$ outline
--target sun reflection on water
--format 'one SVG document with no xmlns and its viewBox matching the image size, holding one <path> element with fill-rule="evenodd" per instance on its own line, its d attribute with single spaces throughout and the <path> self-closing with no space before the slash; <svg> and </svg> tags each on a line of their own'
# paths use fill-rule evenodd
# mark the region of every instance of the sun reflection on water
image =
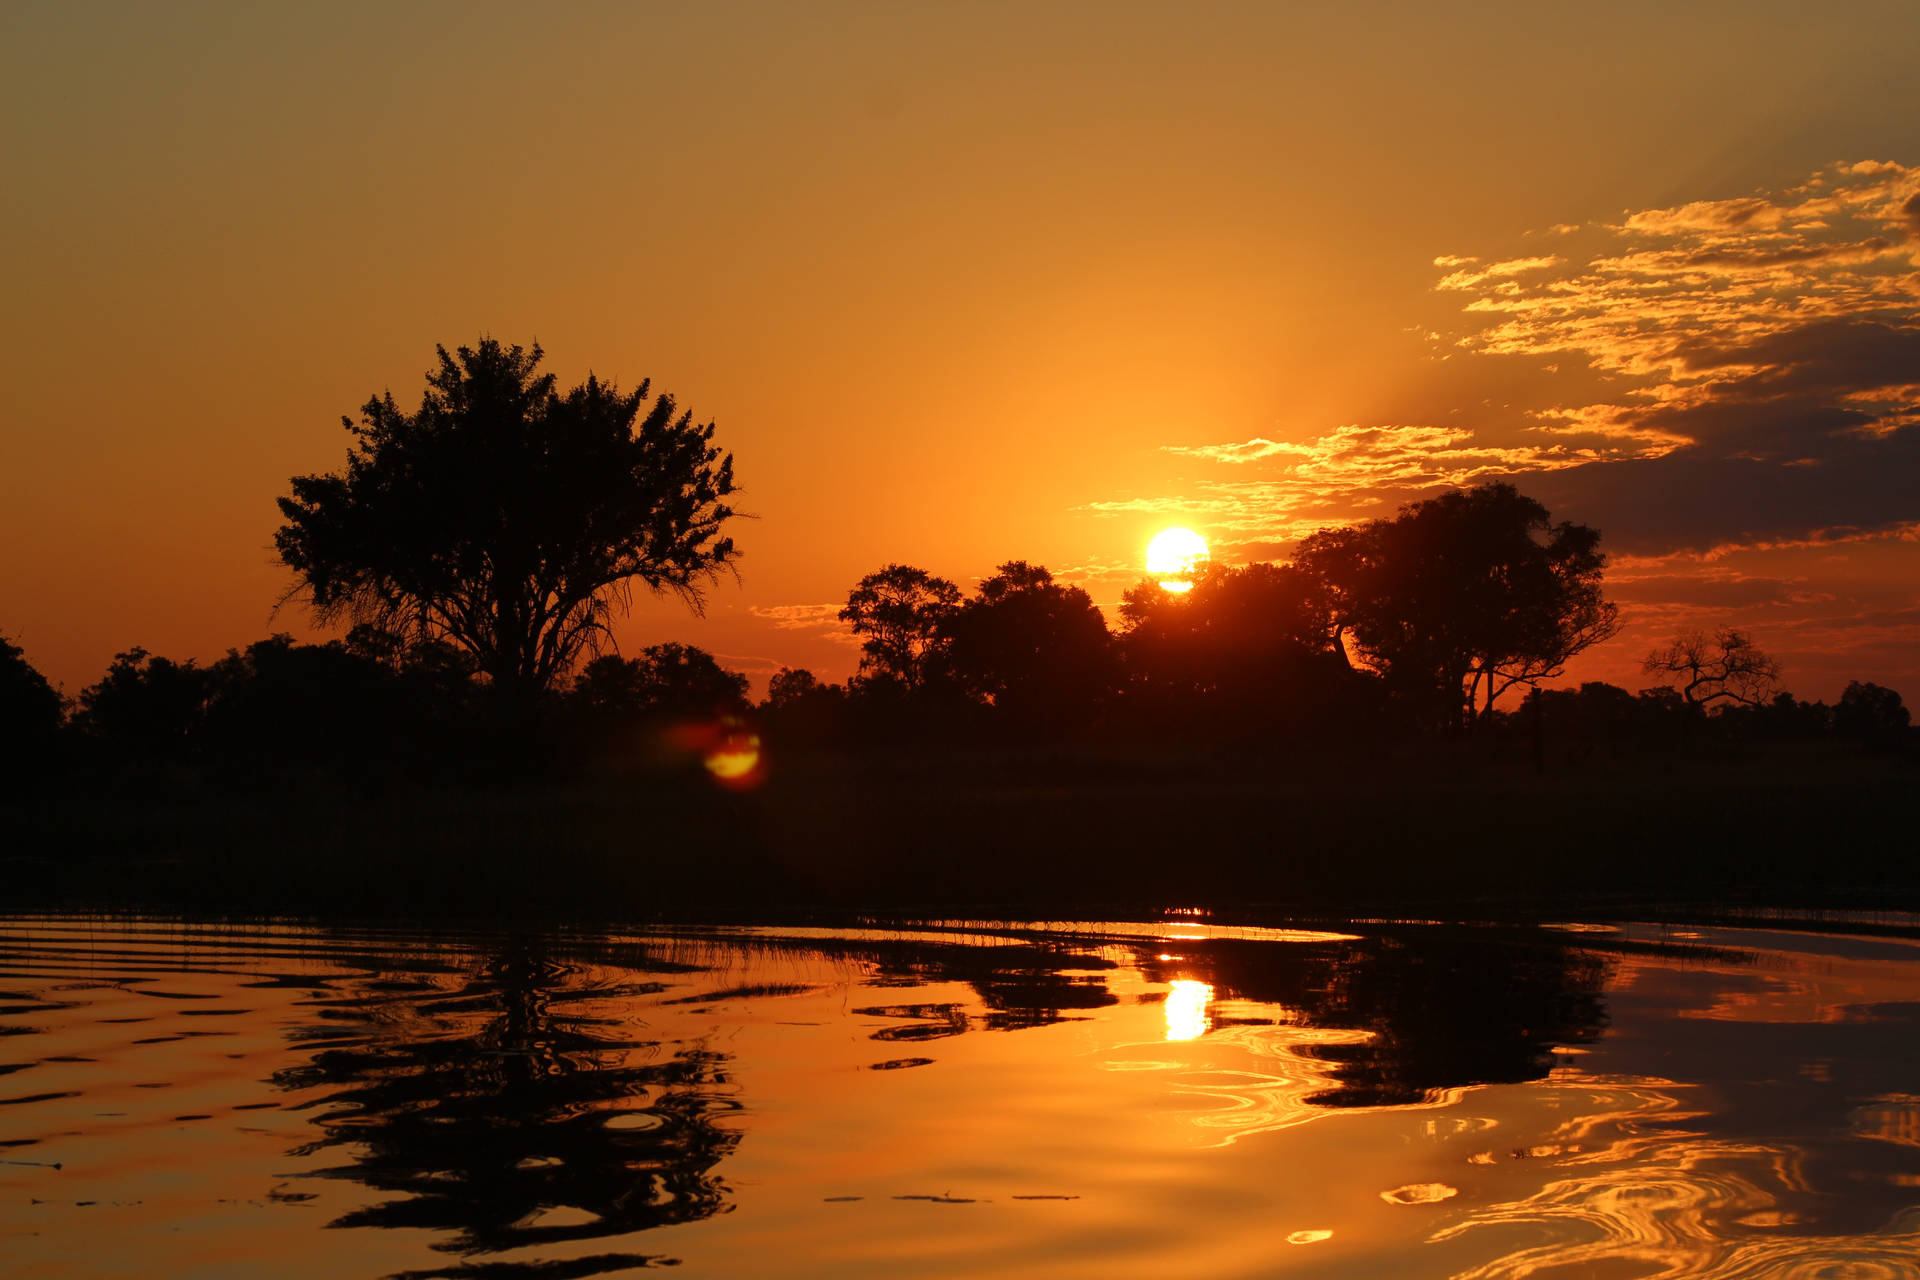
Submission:
<svg viewBox="0 0 1920 1280">
<path fill-rule="evenodd" d="M 1166 1024 L 1166 1041 L 1184 1041 L 1197 1039 L 1209 1030 L 1211 1023 L 1209 1008 L 1215 991 L 1210 984 L 1195 980 L 1173 980 L 1164 1005 Z"/>
</svg>

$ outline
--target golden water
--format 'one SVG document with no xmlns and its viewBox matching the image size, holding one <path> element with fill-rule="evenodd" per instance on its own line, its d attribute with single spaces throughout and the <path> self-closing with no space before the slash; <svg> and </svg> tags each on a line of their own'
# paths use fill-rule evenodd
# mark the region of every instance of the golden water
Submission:
<svg viewBox="0 0 1920 1280">
<path fill-rule="evenodd" d="M 11 1277 L 586 1277 L 678 1262 L 683 1274 L 725 1276 L 1917 1277 L 1920 1266 L 1920 945 L 1782 931 L 1356 926 L 1347 932 L 1212 928 L 1195 920 L 1046 929 L 698 929 L 573 933 L 261 925 L 47 916 L 0 918 L 0 1271 Z"/>
</svg>

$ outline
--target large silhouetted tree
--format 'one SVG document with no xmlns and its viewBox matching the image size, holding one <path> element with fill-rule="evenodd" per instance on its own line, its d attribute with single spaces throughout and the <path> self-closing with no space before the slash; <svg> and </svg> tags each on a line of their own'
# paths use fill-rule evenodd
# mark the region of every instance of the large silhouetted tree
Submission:
<svg viewBox="0 0 1920 1280">
<path fill-rule="evenodd" d="M 1703 710 L 1720 701 L 1758 706 L 1773 689 L 1780 671 L 1776 661 L 1755 646 L 1747 633 L 1728 627 L 1710 637 L 1697 631 L 1678 636 L 1662 649 L 1651 652 L 1643 662 L 1643 672 L 1678 690 L 1688 707 Z"/>
<path fill-rule="evenodd" d="M 318 620 L 376 624 L 414 639 L 444 639 L 467 651 L 496 686 L 526 694 L 546 690 L 604 637 L 612 616 L 629 608 L 632 583 L 675 594 L 698 612 L 705 586 L 736 557 L 734 543 L 720 531 L 734 512 L 725 499 L 735 491 L 731 457 L 712 445 L 713 425 L 699 426 L 665 394 L 648 402 L 648 382 L 627 393 L 594 377 L 564 393 L 538 368 L 543 352 L 486 340 L 451 354 L 442 348 L 417 412 L 405 413 L 389 393 L 366 403 L 359 423 L 342 419 L 355 439 L 342 472 L 293 478 L 275 545 Z"/>
<path fill-rule="evenodd" d="M 1598 549 L 1599 532 L 1585 525 L 1552 521 L 1545 507 L 1502 482 L 1407 505 L 1393 518 L 1307 538 L 1296 561 L 1328 606 L 1335 637 L 1350 635 L 1359 650 L 1397 692 L 1415 701 L 1431 704 L 1438 722 L 1457 726 L 1463 714 L 1491 712 L 1499 695 L 1516 684 L 1530 684 L 1560 674 L 1573 656 L 1617 632 L 1617 610 L 1600 593 L 1605 557 Z"/>
<path fill-rule="evenodd" d="M 848 602 L 838 615 L 862 641 L 861 675 L 867 681 L 896 687 L 909 694 L 922 689 L 936 669 L 945 646 L 944 624 L 960 606 L 961 595 L 954 583 L 913 566 L 891 564 L 863 578 L 849 595 Z"/>
</svg>

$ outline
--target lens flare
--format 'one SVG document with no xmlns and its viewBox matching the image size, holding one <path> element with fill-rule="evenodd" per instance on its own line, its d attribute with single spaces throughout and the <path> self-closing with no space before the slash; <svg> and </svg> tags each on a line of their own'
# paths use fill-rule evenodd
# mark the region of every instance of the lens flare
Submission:
<svg viewBox="0 0 1920 1280">
<path fill-rule="evenodd" d="M 709 773 L 722 784 L 737 788 L 750 787 L 758 783 L 762 775 L 761 741 L 758 733 L 741 726 L 730 726 L 705 754 L 704 764 Z"/>
</svg>

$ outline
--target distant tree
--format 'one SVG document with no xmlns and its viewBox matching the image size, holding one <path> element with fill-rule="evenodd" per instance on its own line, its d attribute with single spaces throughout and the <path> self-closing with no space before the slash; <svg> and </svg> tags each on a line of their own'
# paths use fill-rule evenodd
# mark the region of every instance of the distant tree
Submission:
<svg viewBox="0 0 1920 1280">
<path fill-rule="evenodd" d="M 1709 637 L 1699 631 L 1679 635 L 1666 646 L 1649 654 L 1643 663 L 1643 673 L 1655 677 L 1676 690 L 1688 708 L 1702 710 L 1722 701 L 1751 706 L 1759 705 L 1773 689 L 1780 671 L 1775 660 L 1754 646 L 1749 634 L 1727 627 Z"/>
<path fill-rule="evenodd" d="M 1089 723 L 1098 704 L 1113 686 L 1117 672 L 1112 642 L 1102 613 L 1082 588 L 1056 583 L 1048 569 L 1022 561 L 1008 561 L 982 582 L 977 595 L 944 620 L 947 668 L 966 695 L 992 705 L 1000 716 L 1026 731 L 1063 730 Z"/>
<path fill-rule="evenodd" d="M 574 682 L 572 697 L 585 711 L 608 717 L 638 714 L 705 716 L 740 713 L 747 710 L 747 677 L 722 668 L 712 654 L 695 647 L 670 642 L 647 647 L 633 660 L 606 654 L 588 663 Z"/>
<path fill-rule="evenodd" d="M 769 680 L 768 697 L 759 709 L 770 733 L 783 742 L 820 744 L 843 737 L 847 727 L 847 691 L 841 684 L 821 682 L 810 670 L 782 668 Z"/>
<path fill-rule="evenodd" d="M 45 762 L 62 724 L 64 709 L 63 699 L 42 674 L 29 663 L 22 649 L 0 634 L 0 790 L 25 771 L 37 772 Z"/>
<path fill-rule="evenodd" d="M 839 686 L 823 684 L 809 669 L 790 669 L 783 666 L 770 678 L 766 703 L 768 709 L 779 711 L 788 709 L 825 695 L 834 696 L 839 691 Z"/>
<path fill-rule="evenodd" d="M 1873 750 L 1887 750 L 1902 745 L 1907 739 L 1911 716 L 1898 692 L 1875 683 L 1849 682 L 1833 712 L 1833 728 L 1837 735 Z"/>
<path fill-rule="evenodd" d="M 228 653 L 205 671 L 208 688 L 200 735 L 211 753 L 244 775 L 265 766 L 318 766 L 361 777 L 388 774 L 397 768 L 438 773 L 458 767 L 474 745 L 467 715 L 471 668 L 464 655 L 443 644 L 408 645 L 396 637 L 359 627 L 345 640 L 302 645 L 283 633 Z"/>
<path fill-rule="evenodd" d="M 1716 711 L 1716 720 L 1720 731 L 1736 736 L 1779 740 L 1816 739 L 1828 736 L 1832 730 L 1832 710 L 1823 703 L 1799 701 L 1790 692 L 1780 691 L 1770 701 L 1750 705 L 1724 704 Z"/>
<path fill-rule="evenodd" d="M 1490 716 L 1499 696 L 1516 684 L 1531 685 L 1561 674 L 1572 657 L 1617 632 L 1617 608 L 1601 595 L 1605 556 L 1597 550 L 1601 534 L 1587 525 L 1552 521 L 1546 508 L 1508 484 L 1498 482 L 1407 505 L 1394 518 L 1312 535 L 1302 543 L 1294 562 L 1324 606 L 1334 642 L 1344 650 L 1349 635 L 1361 654 L 1401 695 L 1432 704 L 1441 723 L 1458 726 L 1463 716 Z"/>
<path fill-rule="evenodd" d="M 117 754 L 180 757 L 196 746 L 214 687 L 213 675 L 190 660 L 182 663 L 151 655 L 142 647 L 118 653 L 101 681 L 80 693 L 75 724 L 85 737 Z"/>
<path fill-rule="evenodd" d="M 861 675 L 867 680 L 911 694 L 921 690 L 938 670 L 946 642 L 944 625 L 960 606 L 961 593 L 953 583 L 913 566 L 892 563 L 862 579 L 849 595 L 848 602 L 838 615 L 862 641 Z"/>
<path fill-rule="evenodd" d="M 278 505 L 287 522 L 276 534 L 276 547 L 318 620 L 372 624 L 415 641 L 443 640 L 465 651 L 496 687 L 529 695 L 545 690 L 602 642 L 612 617 L 630 608 L 632 582 L 676 595 L 698 612 L 706 585 L 734 561 L 735 546 L 720 530 L 734 514 L 732 457 L 712 446 L 713 426 L 698 426 L 664 394 L 648 404 L 649 382 L 628 394 L 593 377 L 562 395 L 552 375 L 536 372 L 544 353 L 485 339 L 450 355 L 443 347 L 417 412 L 402 412 L 390 393 L 365 404 L 360 423 L 342 419 L 355 440 L 342 473 L 296 477 Z"/>
</svg>

